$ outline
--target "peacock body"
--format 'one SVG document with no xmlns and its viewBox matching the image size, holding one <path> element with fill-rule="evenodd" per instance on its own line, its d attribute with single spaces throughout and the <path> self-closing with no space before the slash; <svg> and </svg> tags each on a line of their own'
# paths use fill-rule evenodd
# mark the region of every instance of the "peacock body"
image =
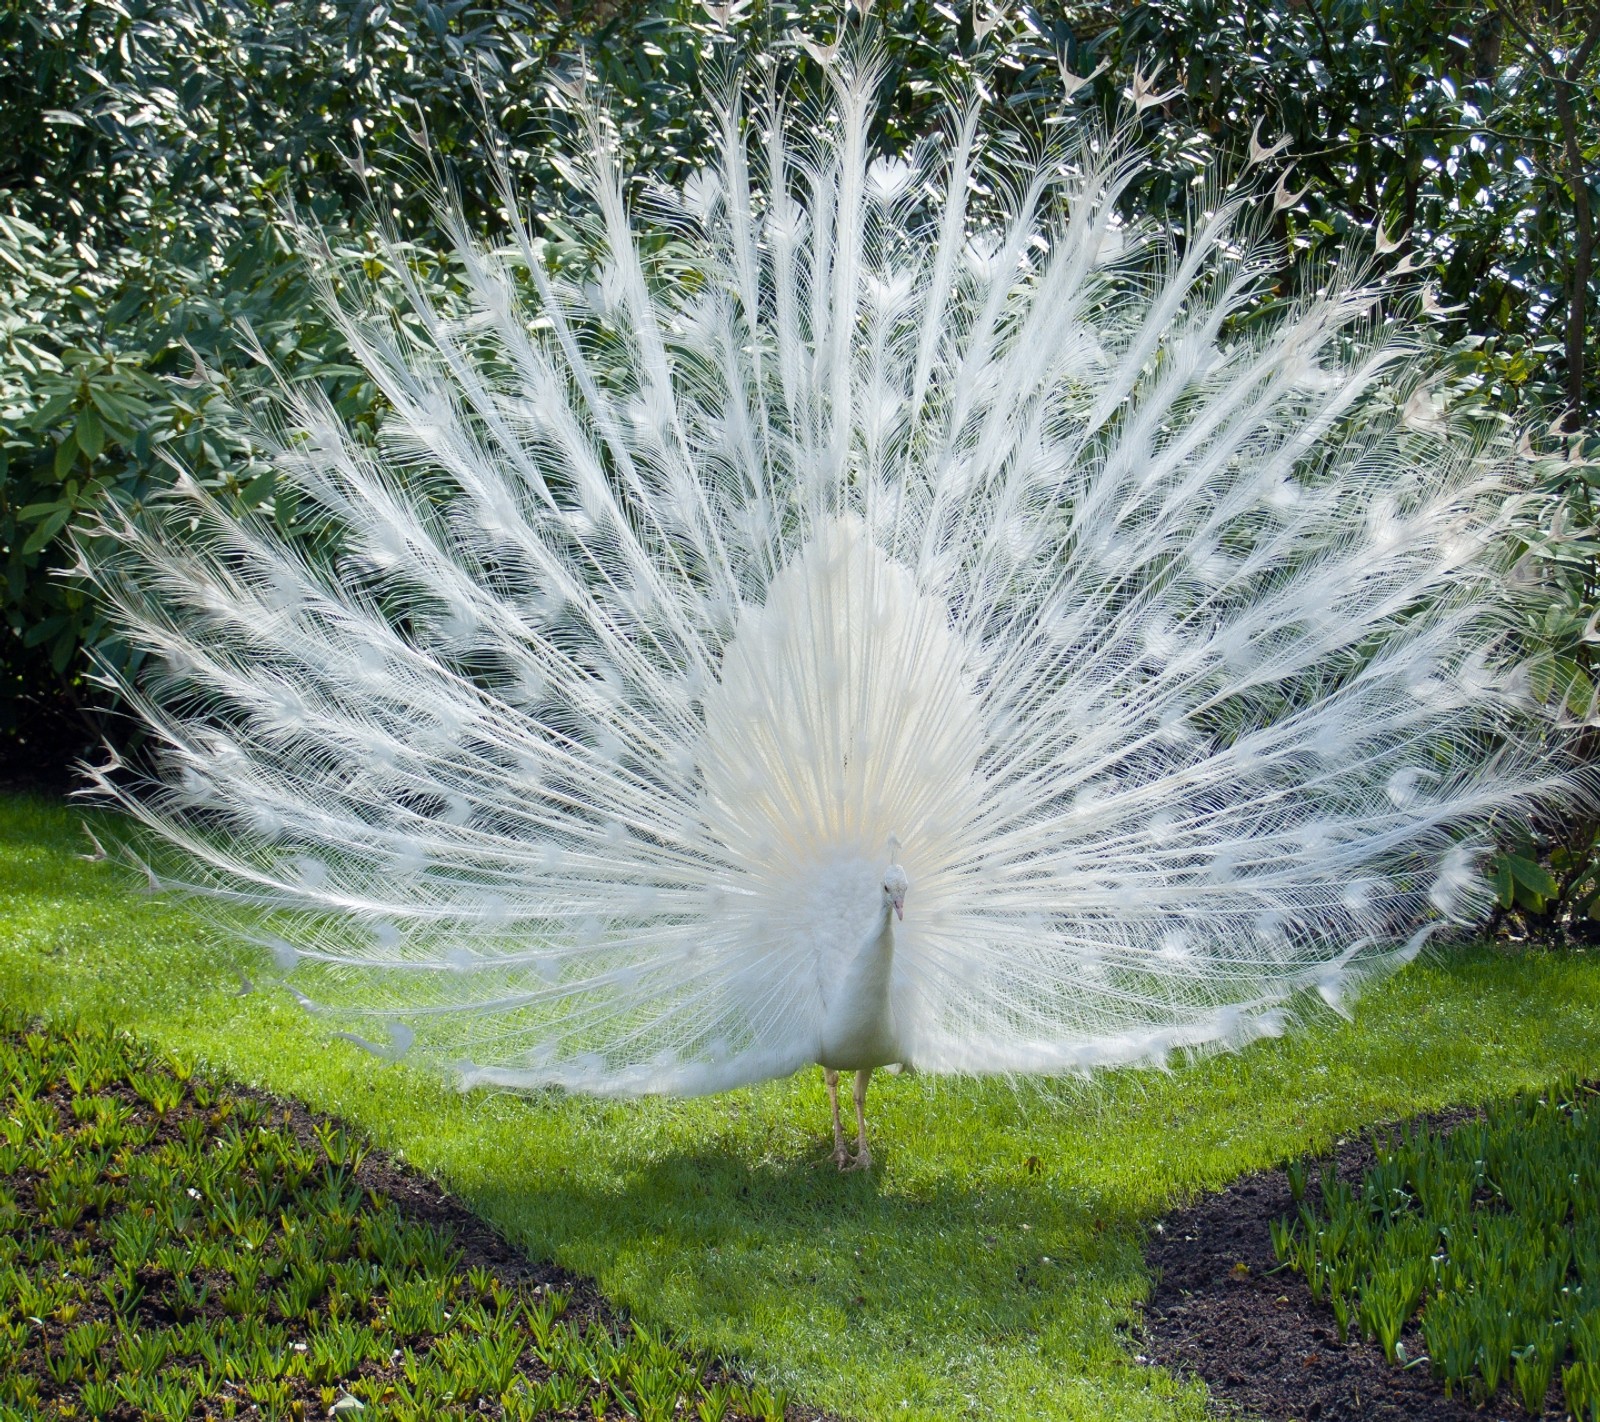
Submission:
<svg viewBox="0 0 1600 1422">
<path fill-rule="evenodd" d="M 439 302 L 413 282 L 406 314 L 328 292 L 348 343 L 390 407 L 376 444 L 356 439 L 315 392 L 287 386 L 261 439 L 281 483 L 328 533 L 316 557 L 262 516 L 233 517 L 188 485 L 172 522 L 126 522 L 96 574 L 157 671 L 130 693 L 165 747 L 158 781 L 109 788 L 189 864 L 184 881 L 247 912 L 307 1003 L 372 1022 L 474 1082 L 612 1093 L 710 1092 L 820 1064 L 831 1073 L 901 1062 L 934 1072 L 1066 1073 L 1279 1032 L 1285 1003 L 1310 988 L 1330 1000 L 1487 904 L 1480 859 L 1491 817 L 1565 792 L 1567 778 L 1512 657 L 1502 538 L 1511 460 L 1499 443 L 1451 434 L 1405 330 L 1374 318 L 1377 288 L 1340 280 L 1263 321 L 1247 321 L 1279 256 L 1247 239 L 1241 199 L 1219 197 L 1178 243 L 1117 218 L 1130 153 L 1091 134 L 1028 165 L 993 156 L 977 105 L 909 157 L 877 156 L 868 137 L 878 72 L 836 60 L 825 106 L 723 103 L 715 159 L 641 218 L 602 116 L 570 159 L 594 205 L 595 260 L 580 276 L 554 266 L 526 220 L 499 249 L 459 232 L 463 301 Z"/>
</svg>

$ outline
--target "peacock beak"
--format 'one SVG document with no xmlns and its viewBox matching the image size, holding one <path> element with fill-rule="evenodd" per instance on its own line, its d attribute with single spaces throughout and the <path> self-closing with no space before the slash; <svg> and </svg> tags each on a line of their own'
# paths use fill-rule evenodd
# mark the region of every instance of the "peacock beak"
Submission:
<svg viewBox="0 0 1600 1422">
<path fill-rule="evenodd" d="M 892 895 L 892 903 L 897 920 L 903 920 L 904 893 Z"/>
</svg>

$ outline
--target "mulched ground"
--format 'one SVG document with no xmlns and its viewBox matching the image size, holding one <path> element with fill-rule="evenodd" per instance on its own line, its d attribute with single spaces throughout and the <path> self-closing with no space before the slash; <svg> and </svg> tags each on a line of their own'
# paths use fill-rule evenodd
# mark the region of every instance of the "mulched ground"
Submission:
<svg viewBox="0 0 1600 1422">
<path fill-rule="evenodd" d="M 1339 1343 L 1331 1308 L 1313 1301 L 1303 1278 L 1285 1269 L 1278 1273 L 1270 1238 L 1270 1221 L 1297 1213 L 1283 1170 L 1250 1175 L 1160 1222 L 1151 1232 L 1145 1255 L 1158 1280 L 1146 1308 L 1141 1350 L 1150 1360 L 1204 1380 L 1223 1411 L 1282 1422 L 1527 1422 L 1528 1416 L 1505 1390 L 1481 1409 L 1461 1397 L 1447 1398 L 1425 1361 L 1405 1370 L 1388 1363 L 1376 1342 Z M 1366 1137 L 1340 1142 L 1330 1162 L 1340 1178 L 1356 1185 L 1374 1159 Z M 1422 1358 L 1427 1349 L 1414 1322 L 1401 1337 L 1410 1358 Z M 1460 1109 L 1423 1119 L 1445 1130 L 1478 1114 Z M 1560 1416 L 1560 1393 L 1553 1383 L 1545 1414 Z"/>
<path fill-rule="evenodd" d="M 400 1215 L 410 1221 L 448 1232 L 461 1257 L 454 1271 L 463 1276 L 477 1266 L 492 1272 L 503 1284 L 526 1293 L 557 1290 L 568 1298 L 561 1325 L 581 1327 L 600 1321 L 613 1333 L 626 1326 L 627 1313 L 604 1298 L 592 1280 L 573 1274 L 553 1264 L 533 1260 L 428 1177 L 377 1148 L 369 1146 L 354 1175 L 364 1189 L 393 1202 Z M 245 1086 L 217 1083 L 223 1095 L 260 1102 L 270 1113 L 263 1125 L 288 1132 L 307 1150 L 318 1155 L 318 1127 L 344 1126 L 338 1117 L 313 1112 L 300 1103 Z M 187 1087 L 179 1104 L 161 1117 L 150 1150 L 179 1138 L 186 1118 L 207 1114 Z M 785 1422 L 840 1422 L 834 1415 L 791 1399 L 784 1410 Z M 147 1107 L 124 1082 L 106 1090 L 131 1111 L 135 1123 L 151 1119 Z M 302 1378 L 290 1381 L 308 1417 L 321 1415 L 319 1387 Z M 103 1301 L 92 1296 L 74 1322 L 116 1321 Z M 48 1376 L 42 1331 L 26 1354 L 31 1375 Z M 63 1082 L 40 1093 L 64 1115 L 70 1111 L 71 1094 Z M 140 1317 L 165 1328 L 174 1320 L 149 1298 L 139 1305 Z M 702 1374 L 707 1383 L 728 1382 L 741 1375 L 717 1361 L 711 1361 Z M 65 1248 L 71 1245 L 73 1231 L 57 1229 L 54 1236 Z M 132 1418 L 128 1408 L 119 1404 L 112 1414 L 113 1419 Z M 240 1416 L 256 1416 L 261 1411 L 246 1403 Z M 353 1138 L 365 1141 L 364 1132 L 345 1126 Z M 590 1416 L 590 1403 L 586 1399 L 581 1415 Z M 46 1392 L 48 1402 L 59 1389 Z"/>
</svg>

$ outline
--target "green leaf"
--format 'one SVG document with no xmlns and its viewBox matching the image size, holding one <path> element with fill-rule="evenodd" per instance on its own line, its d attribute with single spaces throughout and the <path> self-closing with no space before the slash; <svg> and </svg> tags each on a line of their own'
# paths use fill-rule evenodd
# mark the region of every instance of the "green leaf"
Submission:
<svg viewBox="0 0 1600 1422">
<path fill-rule="evenodd" d="M 105 433 L 100 417 L 92 403 L 81 410 L 76 421 L 75 432 L 77 444 L 91 461 L 98 458 L 104 449 Z"/>
<path fill-rule="evenodd" d="M 30 534 L 22 549 L 24 555 L 36 554 L 57 535 L 71 516 L 73 510 L 69 507 L 63 507 L 47 518 Z"/>
<path fill-rule="evenodd" d="M 1547 900 L 1559 896 L 1560 888 L 1544 865 L 1518 854 L 1505 854 L 1506 868 L 1515 882 L 1515 895 L 1519 904 L 1535 913 L 1542 913 Z"/>
<path fill-rule="evenodd" d="M 102 416 L 111 421 L 126 421 L 135 417 L 137 410 L 135 402 L 120 394 L 97 386 L 91 386 L 89 392 L 90 399 Z"/>
<path fill-rule="evenodd" d="M 78 639 L 74 635 L 59 636 L 50 649 L 50 660 L 53 670 L 59 675 L 64 673 L 78 649 Z"/>
<path fill-rule="evenodd" d="M 58 633 L 66 624 L 66 618 L 60 613 L 31 626 L 24 634 L 22 639 L 25 646 L 33 647 L 43 643 Z"/>
<path fill-rule="evenodd" d="M 64 481 L 70 472 L 79 452 L 75 431 L 69 431 L 57 445 L 54 455 L 54 470 L 56 481 Z"/>
<path fill-rule="evenodd" d="M 1492 876 L 1497 904 L 1503 909 L 1513 908 L 1515 895 L 1515 885 L 1508 865 L 1504 856 L 1496 856 L 1493 866 Z"/>
<path fill-rule="evenodd" d="M 71 509 L 70 501 L 57 499 L 48 502 L 31 504 L 24 507 L 19 511 L 18 516 L 20 520 L 31 522 L 36 519 L 47 516 L 63 508 Z"/>
<path fill-rule="evenodd" d="M 1575 664 L 1569 683 L 1566 700 L 1568 711 L 1577 716 L 1586 716 L 1593 707 L 1595 699 L 1595 687 L 1590 677 L 1582 667 Z"/>
<path fill-rule="evenodd" d="M 1558 896 L 1559 886 L 1549 872 L 1537 862 L 1517 854 L 1507 853 L 1502 858 L 1515 881 L 1532 894 L 1546 899 Z"/>
<path fill-rule="evenodd" d="M 275 482 L 275 470 L 267 469 L 249 480 L 240 492 L 239 497 L 241 503 L 248 508 L 254 508 L 272 494 Z"/>
<path fill-rule="evenodd" d="M 72 410 L 75 398 L 73 393 L 69 390 L 54 395 L 35 411 L 27 421 L 26 427 L 38 430 L 48 429 Z"/>
</svg>

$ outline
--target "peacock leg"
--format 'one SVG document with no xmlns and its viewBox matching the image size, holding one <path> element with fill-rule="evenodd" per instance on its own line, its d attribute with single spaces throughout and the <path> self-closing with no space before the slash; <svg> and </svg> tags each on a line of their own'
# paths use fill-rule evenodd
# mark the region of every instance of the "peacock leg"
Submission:
<svg viewBox="0 0 1600 1422">
<path fill-rule="evenodd" d="M 837 1071 L 824 1067 L 824 1076 L 830 1104 L 834 1137 L 834 1147 L 833 1158 L 841 1170 L 846 1168 L 849 1158 L 845 1144 L 840 1112 L 838 1089 L 839 1076 Z"/>
<path fill-rule="evenodd" d="M 872 1162 L 867 1142 L 867 1131 L 864 1104 L 872 1069 L 868 1068 L 856 1071 L 853 1095 L 858 1130 L 856 1155 L 843 1169 L 857 1170 L 870 1168 Z"/>
</svg>

